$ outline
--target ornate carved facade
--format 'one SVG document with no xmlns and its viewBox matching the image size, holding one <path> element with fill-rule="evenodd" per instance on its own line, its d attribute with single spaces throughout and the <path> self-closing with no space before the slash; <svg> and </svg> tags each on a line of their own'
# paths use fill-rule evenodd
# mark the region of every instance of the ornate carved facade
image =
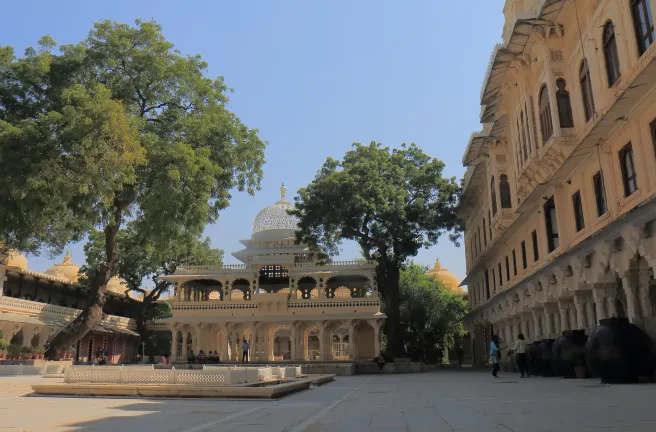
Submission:
<svg viewBox="0 0 656 432">
<path fill-rule="evenodd" d="M 232 254 L 244 264 L 223 266 L 219 268 L 201 267 L 182 267 L 173 275 L 163 277 L 175 286 L 171 302 L 173 317 L 165 321 L 172 332 L 172 358 L 185 362 L 190 350 L 217 353 L 221 361 L 236 361 L 241 359 L 244 339 L 250 344 L 249 355 L 251 361 L 345 360 L 372 359 L 380 351 L 380 326 L 384 317 L 381 312 L 374 263 L 363 261 L 320 262 L 312 259 L 306 246 L 296 244 L 294 240 L 297 220 L 286 212 L 293 207 L 285 198 L 286 188 L 282 187 L 280 201 L 260 211 L 254 221 L 252 238 L 241 241 L 246 248 Z"/>
<path fill-rule="evenodd" d="M 529 340 L 553 337 L 568 329 L 593 329 L 601 318 L 625 315 L 656 337 L 654 270 L 656 245 L 656 82 L 656 49 L 653 18 L 656 0 L 622 0 L 607 2 L 588 0 L 506 0 L 503 42 L 494 49 L 481 93 L 483 130 L 471 137 L 462 161 L 467 168 L 461 214 L 466 223 L 465 237 L 468 296 L 471 311 L 465 321 L 474 337 L 477 362 L 487 361 L 487 347 L 491 332 L 498 333 L 503 341 L 513 341 L 521 331 Z M 500 177 L 506 176 L 511 200 L 502 203 Z"/>
</svg>

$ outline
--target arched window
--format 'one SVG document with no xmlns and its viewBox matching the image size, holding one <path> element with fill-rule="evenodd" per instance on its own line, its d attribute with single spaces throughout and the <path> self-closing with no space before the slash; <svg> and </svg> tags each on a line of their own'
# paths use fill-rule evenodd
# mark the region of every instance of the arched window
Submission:
<svg viewBox="0 0 656 432">
<path fill-rule="evenodd" d="M 609 87 L 614 85 L 620 77 L 620 65 L 614 28 L 612 21 L 608 21 L 604 26 L 603 37 L 603 45 L 605 60 L 607 74 Z"/>
<path fill-rule="evenodd" d="M 639 54 L 643 55 L 649 47 L 656 39 L 656 34 L 651 11 L 648 0 L 631 0 L 631 7 L 633 16 L 634 26 L 638 44 Z"/>
<path fill-rule="evenodd" d="M 625 196 L 629 196 L 637 190 L 637 174 L 635 170 L 634 155 L 631 142 L 629 143 L 619 152 L 619 156 L 621 167 L 623 184 L 624 188 Z"/>
<path fill-rule="evenodd" d="M 570 97 L 569 93 L 566 89 L 566 81 L 560 77 L 556 82 L 557 89 L 556 95 L 559 118 L 561 128 L 570 128 L 574 127 L 571 105 Z"/>
<path fill-rule="evenodd" d="M 579 77 L 583 102 L 584 109 L 586 121 L 587 122 L 591 119 L 595 111 L 595 107 L 590 74 L 587 59 L 583 59 L 580 69 Z"/>
<path fill-rule="evenodd" d="M 501 208 L 504 209 L 508 208 L 512 208 L 511 197 L 510 186 L 508 182 L 508 178 L 504 173 L 500 177 L 500 186 L 499 184 L 500 194 Z"/>
<path fill-rule="evenodd" d="M 541 90 L 539 95 L 540 109 L 540 121 L 542 136 L 543 145 L 546 145 L 547 141 L 552 137 L 553 133 L 553 126 L 551 114 L 549 96 L 546 85 L 544 85 Z"/>
<path fill-rule="evenodd" d="M 522 111 L 520 116 L 521 122 L 522 145 L 524 156 L 524 161 L 526 161 L 528 157 L 527 142 L 526 134 L 525 119 L 524 112 Z"/>
<path fill-rule="evenodd" d="M 491 185 L 490 183 L 491 193 L 491 197 L 492 215 L 496 215 L 497 211 L 496 190 L 496 186 L 494 176 L 491 179 Z"/>
</svg>

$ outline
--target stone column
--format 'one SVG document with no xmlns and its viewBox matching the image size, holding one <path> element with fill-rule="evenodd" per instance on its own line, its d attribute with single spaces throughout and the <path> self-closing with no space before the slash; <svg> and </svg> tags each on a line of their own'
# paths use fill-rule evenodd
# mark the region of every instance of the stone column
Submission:
<svg viewBox="0 0 656 432">
<path fill-rule="evenodd" d="M 201 349 L 202 337 L 202 333 L 204 325 L 202 324 L 197 324 L 194 329 L 195 333 L 194 344 L 194 353 L 197 355 Z"/>
<path fill-rule="evenodd" d="M 571 326 L 569 322 L 569 314 L 568 305 L 567 301 L 563 300 L 558 300 L 558 307 L 560 318 L 560 329 L 561 333 L 571 329 Z"/>
<path fill-rule="evenodd" d="M 171 353 L 171 357 L 172 361 L 177 359 L 178 357 L 178 348 L 177 344 L 178 338 L 178 334 L 179 330 L 178 329 L 175 325 L 172 329 L 172 338 Z"/>
<path fill-rule="evenodd" d="M 531 328 L 532 314 L 529 312 L 524 312 L 521 314 L 522 320 L 522 332 L 526 338 L 527 342 L 532 339 L 532 332 Z"/>
<path fill-rule="evenodd" d="M 636 323 L 642 316 L 637 298 L 638 291 L 637 280 L 637 272 L 633 271 L 628 271 L 622 279 L 622 284 L 627 300 L 627 317 L 632 323 Z"/>
<path fill-rule="evenodd" d="M 320 360 L 322 361 L 326 359 L 326 352 L 325 335 L 326 331 L 324 322 L 320 322 L 319 332 L 320 354 Z"/>
<path fill-rule="evenodd" d="M 375 356 L 378 356 L 381 350 L 380 329 L 379 321 L 375 320 L 372 323 L 374 330 L 374 352 Z"/>
<path fill-rule="evenodd" d="M 292 322 L 290 330 L 291 351 L 290 356 L 290 360 L 295 362 L 296 358 L 297 346 L 297 323 L 293 322 Z"/>
<path fill-rule="evenodd" d="M 221 341 L 219 345 L 220 349 L 220 358 L 223 363 L 229 361 L 229 352 L 228 348 L 229 344 L 229 331 L 226 325 L 222 330 L 220 334 L 220 341 Z"/>
<path fill-rule="evenodd" d="M 538 340 L 541 336 L 540 323 L 540 316 L 539 311 L 533 309 L 532 314 L 534 330 L 533 339 L 534 341 Z"/>
<path fill-rule="evenodd" d="M 188 356 L 188 332 L 184 327 L 182 331 L 183 335 L 182 354 L 182 360 L 185 362 Z"/>
<path fill-rule="evenodd" d="M 357 349 L 355 331 L 356 333 L 357 321 L 352 319 L 349 323 L 349 357 L 352 361 L 357 359 Z"/>
<path fill-rule="evenodd" d="M 587 327 L 586 313 L 585 306 L 586 306 L 585 299 L 585 292 L 576 292 L 574 295 L 574 305 L 576 313 L 576 329 L 586 329 Z"/>
<path fill-rule="evenodd" d="M 258 356 L 257 351 L 258 353 L 257 339 L 258 337 L 257 324 L 258 323 L 254 322 L 250 324 L 251 326 L 251 331 L 249 339 L 247 339 L 250 345 L 249 354 L 249 362 L 258 361 Z"/>
<path fill-rule="evenodd" d="M 309 331 L 308 331 L 306 336 L 306 330 L 304 329 L 302 336 L 303 357 L 303 360 L 308 361 L 309 359 L 309 345 L 308 341 L 309 337 Z"/>
<path fill-rule="evenodd" d="M 609 317 L 606 307 L 607 288 L 609 284 L 605 283 L 594 283 L 593 286 L 593 297 L 596 307 L 596 317 L 598 322 Z"/>
<path fill-rule="evenodd" d="M 544 309 L 545 321 L 546 327 L 544 330 L 545 338 L 552 338 L 555 333 L 554 325 L 553 320 L 553 308 L 550 304 L 545 304 Z"/>
</svg>

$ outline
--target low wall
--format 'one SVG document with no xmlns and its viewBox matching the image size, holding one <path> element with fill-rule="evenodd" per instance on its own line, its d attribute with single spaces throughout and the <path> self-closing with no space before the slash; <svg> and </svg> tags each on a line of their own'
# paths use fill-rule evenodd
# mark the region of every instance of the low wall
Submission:
<svg viewBox="0 0 656 432">
<path fill-rule="evenodd" d="M 26 364 L 0 365 L 0 376 L 19 375 L 34 375 L 57 374 L 63 373 L 65 368 L 72 364 L 69 362 L 41 362 L 36 364 Z"/>
<path fill-rule="evenodd" d="M 267 381 L 274 379 L 295 378 L 301 375 L 301 367 L 238 367 L 214 365 L 206 365 L 201 369 L 154 368 L 153 365 L 135 365 L 133 366 L 78 366 L 66 368 L 64 372 L 64 383 L 70 383 L 144 384 L 168 384 L 219 385 L 235 385 Z"/>
</svg>

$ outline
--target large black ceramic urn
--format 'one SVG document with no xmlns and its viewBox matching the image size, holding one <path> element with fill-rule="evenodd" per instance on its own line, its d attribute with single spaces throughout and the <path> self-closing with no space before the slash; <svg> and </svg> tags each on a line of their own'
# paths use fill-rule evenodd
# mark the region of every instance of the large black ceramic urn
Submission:
<svg viewBox="0 0 656 432">
<path fill-rule="evenodd" d="M 556 375 L 568 378 L 576 378 L 575 366 L 585 366 L 585 346 L 587 339 L 584 330 L 571 330 L 562 332 L 562 336 L 555 341 L 552 347 L 552 367 Z"/>
<path fill-rule="evenodd" d="M 554 339 L 544 339 L 536 348 L 536 354 L 539 372 L 538 373 L 543 376 L 553 376 L 552 363 L 552 347 L 554 343 Z"/>
<path fill-rule="evenodd" d="M 599 325 L 590 336 L 585 346 L 585 354 L 587 367 L 594 377 L 601 378 L 602 382 L 617 383 L 637 382 L 641 378 L 654 376 L 655 359 L 652 340 L 644 331 L 632 324 L 625 318 L 611 318 L 609 319 L 601 320 Z"/>
</svg>

